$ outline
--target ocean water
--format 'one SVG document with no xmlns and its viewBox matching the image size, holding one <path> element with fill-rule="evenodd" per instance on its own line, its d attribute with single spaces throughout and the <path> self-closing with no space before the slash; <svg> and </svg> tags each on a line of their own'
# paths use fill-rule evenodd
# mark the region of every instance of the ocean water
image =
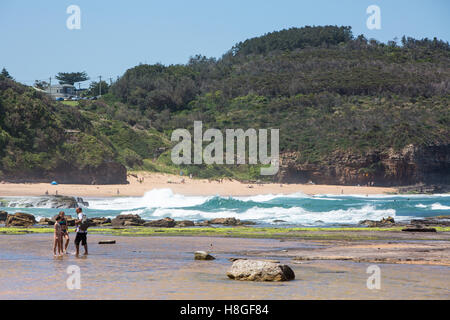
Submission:
<svg viewBox="0 0 450 320">
<path fill-rule="evenodd" d="M 84 210 L 88 217 L 108 217 L 113 218 L 120 214 L 138 214 L 144 219 L 149 220 L 170 217 L 176 220 L 188 220 L 199 221 L 223 217 L 234 217 L 238 219 L 254 221 L 259 225 L 288 226 L 322 226 L 355 225 L 362 220 L 379 220 L 385 217 L 391 216 L 397 221 L 406 221 L 419 218 L 446 215 L 450 215 L 450 195 L 446 194 L 438 195 L 376 195 L 369 196 L 357 195 L 322 195 L 310 196 L 300 193 L 285 195 L 262 195 L 243 197 L 200 196 L 186 196 L 174 193 L 169 189 L 156 189 L 148 192 L 142 197 L 96 198 L 83 198 L 90 204 Z M 13 213 L 18 211 L 34 214 L 37 219 L 54 216 L 60 209 L 45 208 L 39 207 L 21 208 L 19 203 L 34 202 L 31 198 L 17 197 L 15 201 L 15 207 L 4 207 L 0 209 Z M 74 209 L 65 209 L 66 214 L 74 215 Z M 35 203 L 39 204 L 39 198 L 35 198 Z"/>
</svg>

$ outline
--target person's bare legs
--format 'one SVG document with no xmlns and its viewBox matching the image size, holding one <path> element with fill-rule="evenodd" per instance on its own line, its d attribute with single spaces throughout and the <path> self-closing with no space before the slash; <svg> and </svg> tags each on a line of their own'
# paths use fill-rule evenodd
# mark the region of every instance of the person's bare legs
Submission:
<svg viewBox="0 0 450 320">
<path fill-rule="evenodd" d="M 77 244 L 75 245 L 76 249 L 76 254 L 75 254 L 78 258 L 79 254 L 79 244 Z"/>
<path fill-rule="evenodd" d="M 67 240 L 66 241 L 64 248 L 63 253 L 66 253 L 67 255 L 67 250 L 70 240 L 69 236 L 67 235 L 66 235 L 63 237 Z"/>
<path fill-rule="evenodd" d="M 58 255 L 56 253 L 57 246 L 58 244 L 58 240 L 55 236 L 54 241 L 54 247 L 53 245 L 54 256 Z"/>
<path fill-rule="evenodd" d="M 60 236 L 56 241 L 58 253 L 58 256 L 61 256 L 62 254 L 62 250 L 61 246 L 62 244 L 62 239 Z"/>
<path fill-rule="evenodd" d="M 87 242 L 85 246 L 84 244 L 84 248 L 85 250 L 84 255 L 88 255 L 88 249 Z"/>
</svg>

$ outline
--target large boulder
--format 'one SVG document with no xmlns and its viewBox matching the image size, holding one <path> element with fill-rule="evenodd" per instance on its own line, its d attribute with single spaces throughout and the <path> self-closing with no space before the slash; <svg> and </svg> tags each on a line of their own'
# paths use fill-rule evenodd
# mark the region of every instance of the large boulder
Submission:
<svg viewBox="0 0 450 320">
<path fill-rule="evenodd" d="M 93 218 L 89 218 L 88 221 L 90 226 L 99 226 L 112 223 L 110 218 L 100 217 L 95 217 Z"/>
<path fill-rule="evenodd" d="M 185 220 L 181 221 L 176 221 L 176 227 L 191 227 L 195 226 L 195 223 L 192 221 L 188 220 Z"/>
<path fill-rule="evenodd" d="M 22 227 L 29 227 L 37 223 L 34 216 L 30 214 L 18 212 L 12 215 L 8 215 L 5 226 L 9 227 L 13 227 L 17 226 Z"/>
<path fill-rule="evenodd" d="M 79 207 L 77 201 L 74 197 L 69 196 L 55 195 L 45 195 L 47 196 L 34 197 L 12 198 L 6 199 L 2 199 L 6 206 L 11 207 L 26 208 L 30 208 L 34 207 L 41 208 L 51 208 L 66 209 Z"/>
<path fill-rule="evenodd" d="M 388 218 L 383 218 L 379 221 L 369 220 L 364 220 L 359 222 L 359 224 L 368 226 L 369 227 L 388 227 L 393 226 L 395 225 L 395 221 L 394 218 L 390 217 L 386 217 Z"/>
<path fill-rule="evenodd" d="M 204 251 L 196 251 L 194 254 L 194 259 L 197 260 L 214 260 L 215 258 L 211 255 Z"/>
<path fill-rule="evenodd" d="M 166 217 L 166 218 L 158 220 L 150 221 L 144 223 L 144 226 L 148 227 L 152 227 L 169 228 L 175 227 L 176 223 L 173 219 Z"/>
<path fill-rule="evenodd" d="M 203 221 L 195 223 L 195 226 L 205 227 L 210 226 L 210 221 L 206 220 L 204 221 Z"/>
<path fill-rule="evenodd" d="M 228 217 L 226 218 L 216 218 L 209 221 L 210 224 L 229 225 L 229 226 L 246 225 L 252 225 L 256 223 L 249 221 L 242 221 L 233 217 Z"/>
<path fill-rule="evenodd" d="M 42 198 L 42 200 L 35 206 L 38 207 L 43 207 L 60 208 L 62 209 L 77 208 L 78 206 L 77 200 L 73 197 L 67 196 L 61 196 L 57 195 L 59 196 L 51 196 Z"/>
<path fill-rule="evenodd" d="M 231 279 L 237 280 L 252 281 L 287 281 L 295 279 L 295 275 L 292 269 L 288 266 L 273 262 L 258 260 L 244 260 L 241 259 L 234 261 L 231 267 L 227 273 L 227 276 Z"/>
<path fill-rule="evenodd" d="M 38 224 L 41 225 L 47 226 L 52 225 L 56 224 L 55 223 L 55 221 L 49 218 L 42 218 L 40 219 Z"/>
<path fill-rule="evenodd" d="M 126 215 L 119 215 L 115 217 L 117 218 L 112 219 L 111 222 L 112 227 L 134 226 L 138 226 L 143 225 L 145 221 L 138 215 L 128 214 Z"/>
</svg>

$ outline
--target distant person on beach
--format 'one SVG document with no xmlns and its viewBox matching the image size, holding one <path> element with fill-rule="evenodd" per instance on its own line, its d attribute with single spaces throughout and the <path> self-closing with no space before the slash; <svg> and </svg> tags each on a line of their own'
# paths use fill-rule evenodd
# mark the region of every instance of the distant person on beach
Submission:
<svg viewBox="0 0 450 320">
<path fill-rule="evenodd" d="M 59 223 L 61 219 L 62 218 L 58 215 L 56 218 L 56 222 L 54 226 L 54 247 L 53 245 L 54 256 L 61 256 L 61 246 L 62 242 L 61 231 L 61 226 Z M 58 250 L 58 255 L 57 253 Z"/>
<path fill-rule="evenodd" d="M 69 244 L 69 240 L 68 225 L 67 218 L 65 217 L 65 213 L 64 211 L 60 211 L 59 213 L 59 217 L 61 217 L 59 223 L 61 227 L 61 249 L 63 254 L 67 254 L 67 249 Z M 64 239 L 66 240 L 65 245 L 64 244 Z"/>
<path fill-rule="evenodd" d="M 77 215 L 76 226 L 77 226 L 76 231 L 76 237 L 74 242 L 76 247 L 76 256 L 80 255 L 79 254 L 79 248 L 80 242 L 84 247 L 85 251 L 84 254 L 86 255 L 88 254 L 87 237 L 87 232 L 88 224 L 87 217 L 83 214 L 82 210 L 79 206 L 76 210 Z"/>
</svg>

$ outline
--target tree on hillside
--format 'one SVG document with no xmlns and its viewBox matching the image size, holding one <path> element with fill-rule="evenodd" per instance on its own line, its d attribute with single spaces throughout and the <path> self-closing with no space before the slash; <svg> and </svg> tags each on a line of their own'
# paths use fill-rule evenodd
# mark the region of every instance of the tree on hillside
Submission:
<svg viewBox="0 0 450 320">
<path fill-rule="evenodd" d="M 12 80 L 13 78 L 6 69 L 7 68 L 3 68 L 0 74 L 0 78 L 5 79 L 10 79 Z"/>
<path fill-rule="evenodd" d="M 88 80 L 89 78 L 86 72 L 82 71 L 84 72 L 75 72 L 67 73 L 61 72 L 56 75 L 56 79 L 58 79 L 60 84 L 69 84 L 74 85 L 74 83 L 78 82 L 82 82 Z"/>
<path fill-rule="evenodd" d="M 35 80 L 34 87 L 38 88 L 39 89 L 44 90 L 48 88 L 49 87 L 49 83 L 45 81 L 41 80 Z"/>
<path fill-rule="evenodd" d="M 109 92 L 109 87 L 110 87 L 107 82 L 102 80 L 100 83 L 100 81 L 98 82 L 95 81 L 91 82 L 91 83 L 88 90 L 86 94 L 88 96 L 92 96 L 103 95 Z"/>
</svg>

